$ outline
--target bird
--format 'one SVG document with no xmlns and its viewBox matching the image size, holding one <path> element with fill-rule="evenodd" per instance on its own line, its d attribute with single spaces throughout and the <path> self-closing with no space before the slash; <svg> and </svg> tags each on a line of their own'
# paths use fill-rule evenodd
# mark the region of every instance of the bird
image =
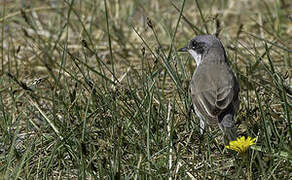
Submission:
<svg viewBox="0 0 292 180">
<path fill-rule="evenodd" d="M 179 49 L 178 52 L 188 52 L 194 59 L 197 65 L 189 85 L 190 93 L 195 113 L 200 120 L 200 133 L 204 135 L 205 129 L 208 125 L 214 127 L 218 127 L 222 130 L 224 143 L 227 144 L 231 141 L 235 141 L 238 136 L 234 118 L 239 108 L 240 102 L 239 96 L 240 88 L 237 78 L 227 63 L 227 59 L 226 52 L 220 40 L 215 35 L 199 35 L 190 40 L 187 46 Z"/>
</svg>

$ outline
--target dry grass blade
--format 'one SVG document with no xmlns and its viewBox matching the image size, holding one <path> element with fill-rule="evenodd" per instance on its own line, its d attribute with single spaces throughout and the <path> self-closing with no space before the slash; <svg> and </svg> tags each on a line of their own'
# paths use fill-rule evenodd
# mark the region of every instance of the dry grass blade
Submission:
<svg viewBox="0 0 292 180">
<path fill-rule="evenodd" d="M 291 35 L 292 31 L 290 9 L 292 1 L 257 0 L 253 1 L 219 1 L 209 0 L 183 1 L 163 0 L 146 3 L 142 1 L 122 0 L 104 0 L 98 1 L 84 0 L 39 0 L 24 1 L 0 0 L 0 47 L 0 177 L 35 179 L 212 179 L 292 179 L 291 147 L 292 129 L 291 121 L 292 103 L 292 86 Z M 189 83 L 196 68 L 194 60 L 188 55 L 177 53 L 176 49 L 183 47 L 198 34 L 214 34 L 223 42 L 230 67 L 236 74 L 240 84 L 240 108 L 235 119 L 239 135 L 247 137 L 257 138 L 256 144 L 247 150 L 245 156 L 228 151 L 222 143 L 222 132 L 210 127 L 204 136 L 200 135 L 199 119 L 192 111 Z"/>
</svg>

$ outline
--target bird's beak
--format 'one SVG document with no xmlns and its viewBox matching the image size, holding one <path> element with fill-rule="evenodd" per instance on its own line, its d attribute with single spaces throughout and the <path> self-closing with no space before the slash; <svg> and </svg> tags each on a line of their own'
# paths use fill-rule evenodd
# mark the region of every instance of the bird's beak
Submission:
<svg viewBox="0 0 292 180">
<path fill-rule="evenodd" d="M 188 47 L 184 47 L 177 50 L 179 52 L 187 52 L 188 51 Z"/>
</svg>

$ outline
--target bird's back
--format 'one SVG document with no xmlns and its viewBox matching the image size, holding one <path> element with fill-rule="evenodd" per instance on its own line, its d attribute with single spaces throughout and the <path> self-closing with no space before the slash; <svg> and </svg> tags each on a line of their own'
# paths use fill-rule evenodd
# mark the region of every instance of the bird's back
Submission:
<svg viewBox="0 0 292 180">
<path fill-rule="evenodd" d="M 209 124 L 213 125 L 218 123 L 218 116 L 230 106 L 232 110 L 236 111 L 238 107 L 239 103 L 238 94 L 239 90 L 239 86 L 237 81 L 233 73 L 225 62 L 213 62 L 211 63 L 203 63 L 199 65 L 194 74 L 191 81 L 190 85 L 192 100 L 196 110 L 196 113 L 204 119 Z"/>
</svg>

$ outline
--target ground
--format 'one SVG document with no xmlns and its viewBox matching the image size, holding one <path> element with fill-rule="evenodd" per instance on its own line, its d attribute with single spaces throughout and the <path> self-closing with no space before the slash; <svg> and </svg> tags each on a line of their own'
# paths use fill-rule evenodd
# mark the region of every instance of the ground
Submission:
<svg viewBox="0 0 292 180">
<path fill-rule="evenodd" d="M 228 0 L 224 1 L 200 0 L 162 0 L 158 1 L 136 0 L 65 0 L 61 1 L 47 0 L 40 1 L 10 0 L 0 0 L 0 26 L 1 30 L 0 75 L 0 177 L 6 179 L 151 179 L 292 179 L 292 113 L 292 59 L 292 2 L 285 0 Z M 222 134 L 218 127 L 209 128 L 203 136 L 200 135 L 199 119 L 192 111 L 188 85 L 196 66 L 194 60 L 187 54 L 178 53 L 177 50 L 187 44 L 189 40 L 200 34 L 213 34 L 220 38 L 225 47 L 229 64 L 240 82 L 240 108 L 236 117 L 236 123 L 240 136 L 256 138 L 255 144 L 244 154 L 227 150 L 222 142 Z"/>
</svg>

